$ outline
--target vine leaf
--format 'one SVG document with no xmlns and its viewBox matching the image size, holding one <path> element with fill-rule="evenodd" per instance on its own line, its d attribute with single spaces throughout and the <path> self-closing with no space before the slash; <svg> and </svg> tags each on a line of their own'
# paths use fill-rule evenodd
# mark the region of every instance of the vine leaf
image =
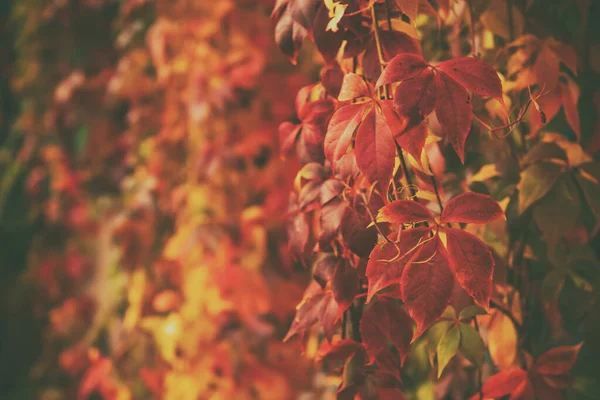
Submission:
<svg viewBox="0 0 600 400">
<path fill-rule="evenodd" d="M 500 398 L 515 391 L 518 388 L 523 385 L 523 383 L 529 381 L 527 372 L 519 368 L 513 368 L 511 369 L 505 370 L 491 377 L 487 381 L 483 386 L 482 391 L 485 398 Z"/>
<path fill-rule="evenodd" d="M 395 0 L 398 6 L 405 15 L 409 17 L 410 21 L 414 23 L 418 14 L 419 4 L 420 0 Z"/>
<path fill-rule="evenodd" d="M 458 57 L 442 62 L 435 67 L 444 72 L 453 79 L 465 88 L 475 94 L 485 97 L 491 97 L 499 101 L 505 107 L 501 82 L 496 72 L 493 67 L 481 59 L 473 57 Z"/>
<path fill-rule="evenodd" d="M 377 221 L 388 222 L 393 224 L 416 223 L 427 221 L 432 221 L 434 218 L 430 211 L 424 206 L 416 201 L 408 200 L 396 200 L 391 202 L 380 209 L 377 216 Z"/>
<path fill-rule="evenodd" d="M 395 150 L 392 133 L 382 114 L 374 109 L 371 109 L 360 126 L 357 131 L 355 143 L 355 149 L 357 165 L 370 184 L 377 183 L 383 191 L 392 177 L 395 159 Z"/>
<path fill-rule="evenodd" d="M 456 353 L 459 347 L 461 340 L 461 332 L 457 324 L 455 324 L 446 332 L 439 342 L 437 346 L 438 370 L 438 378 L 441 377 L 442 373 L 446 366 Z"/>
<path fill-rule="evenodd" d="M 455 197 L 446 204 L 441 216 L 441 223 L 478 223 L 480 224 L 490 222 L 496 219 L 503 217 L 504 213 L 499 204 L 493 199 L 490 196 L 473 192 L 465 192 Z"/>
<path fill-rule="evenodd" d="M 414 38 L 404 32 L 396 31 L 379 31 L 382 52 L 384 61 L 388 62 L 394 57 L 401 54 L 411 54 L 420 55 L 421 51 L 419 42 Z M 379 56 L 377 52 L 377 43 L 373 34 L 371 40 L 367 43 L 366 50 L 363 57 L 363 70 L 366 76 L 371 80 L 376 81 L 380 75 L 381 71 Z"/>
<path fill-rule="evenodd" d="M 471 326 L 465 323 L 459 323 L 459 327 L 461 335 L 460 348 L 461 354 L 477 367 L 481 367 L 483 365 L 485 357 L 485 345 L 479 333 Z"/>
<path fill-rule="evenodd" d="M 432 69 L 426 68 L 419 74 L 412 78 L 404 80 L 400 83 L 396 89 L 394 97 L 394 105 L 396 110 L 399 114 L 404 115 L 409 119 L 409 127 L 416 126 L 435 109 L 437 94 L 437 86 Z"/>
<path fill-rule="evenodd" d="M 442 134 L 447 137 L 461 161 L 464 165 L 464 149 L 466 140 L 471 126 L 472 112 L 471 100 L 469 95 L 464 87 L 443 72 L 439 72 L 436 76 L 438 87 L 438 93 L 435 111 L 442 130 Z"/>
<path fill-rule="evenodd" d="M 459 229 L 451 228 L 446 228 L 447 249 L 450 256 L 451 264 L 455 272 L 457 280 L 469 295 L 481 306 L 488 310 L 492 287 L 492 279 L 494 267 L 494 260 L 490 251 L 484 243 L 474 235 Z"/>
<path fill-rule="evenodd" d="M 359 293 L 360 287 L 360 278 L 356 269 L 345 259 L 341 259 L 338 263 L 331 282 L 331 287 L 334 299 L 343 310 L 347 309 L 351 304 L 355 297 Z"/>
<path fill-rule="evenodd" d="M 332 165 L 344 155 L 352 141 L 353 135 L 361 123 L 368 104 L 365 103 L 361 104 L 352 104 L 344 106 L 335 111 L 331 118 L 324 141 L 324 149 L 325 155 Z"/>
<path fill-rule="evenodd" d="M 561 173 L 563 168 L 562 166 L 554 163 L 545 162 L 533 165 L 522 171 L 519 186 L 519 209 L 521 214 L 533 204 L 545 196 L 553 187 Z"/>
<path fill-rule="evenodd" d="M 338 100 L 343 101 L 348 101 L 356 99 L 362 97 L 367 97 L 371 96 L 370 90 L 366 83 L 359 75 L 352 73 L 347 73 L 343 79 L 341 88 L 338 96 Z"/>
<path fill-rule="evenodd" d="M 434 239 L 427 242 L 419 253 L 414 256 L 406 267 L 401 279 L 401 287 L 403 299 L 411 316 L 417 325 L 416 337 L 420 336 L 426 328 L 439 318 L 446 308 L 452 295 L 454 278 L 450 266 L 447 252 L 437 234 Z"/>
<path fill-rule="evenodd" d="M 421 123 L 407 130 L 400 136 L 396 140 L 403 150 L 405 150 L 409 154 L 421 165 L 421 156 L 427 139 L 428 131 L 425 121 L 422 121 Z"/>
<path fill-rule="evenodd" d="M 384 71 L 379 78 L 376 84 L 376 87 L 412 78 L 421 73 L 425 69 L 430 65 L 419 55 L 411 54 L 401 54 L 391 59 Z"/>
<path fill-rule="evenodd" d="M 574 365 L 583 343 L 579 344 L 574 346 L 562 346 L 551 349 L 538 358 L 535 363 L 534 368 L 539 374 L 554 376 L 568 374 Z"/>
<path fill-rule="evenodd" d="M 284 341 L 288 340 L 295 335 L 298 334 L 303 338 L 311 327 L 318 321 L 320 321 L 327 338 L 331 341 L 334 333 L 335 327 L 345 309 L 340 308 L 338 304 L 333 297 L 333 293 L 329 290 L 323 290 L 315 280 L 307 289 L 302 302 L 298 305 L 295 317 Z"/>
<path fill-rule="evenodd" d="M 365 351 L 363 344 L 350 339 L 343 339 L 332 343 L 325 341 L 322 343 L 317 355 L 317 360 L 335 361 L 346 360 L 357 353 Z"/>
<path fill-rule="evenodd" d="M 411 319 L 404 309 L 399 305 L 391 300 L 385 299 L 380 299 L 365 310 L 360 322 L 360 329 L 366 350 L 369 356 L 370 361 L 373 362 L 383 350 L 387 348 L 387 343 L 390 342 L 398 351 L 401 363 L 403 363 L 409 349 L 413 336 L 413 323 Z"/>
<path fill-rule="evenodd" d="M 367 302 L 369 302 L 376 293 L 396 283 L 400 283 L 404 269 L 416 252 L 420 251 L 419 243 L 424 241 L 430 234 L 432 228 L 426 227 L 415 227 L 417 228 L 407 229 L 402 231 L 399 243 L 397 244 L 401 255 L 398 259 L 398 249 L 393 244 L 386 242 L 381 246 L 376 246 L 370 254 L 366 269 L 366 275 L 368 279 L 368 289 Z"/>
</svg>

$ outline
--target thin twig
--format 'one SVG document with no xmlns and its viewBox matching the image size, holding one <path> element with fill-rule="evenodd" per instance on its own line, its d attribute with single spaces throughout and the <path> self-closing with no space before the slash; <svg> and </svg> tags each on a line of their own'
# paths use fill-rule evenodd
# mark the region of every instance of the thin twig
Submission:
<svg viewBox="0 0 600 400">
<path fill-rule="evenodd" d="M 413 185 L 412 180 L 410 176 L 406 161 L 401 147 L 400 146 L 396 141 L 394 141 L 396 148 L 397 153 L 401 163 L 407 183 L 412 198 L 415 199 L 416 197 L 415 185 Z"/>
<path fill-rule="evenodd" d="M 509 318 L 514 325 L 517 330 L 517 331 L 521 331 L 521 325 L 518 320 L 514 317 L 512 313 L 501 304 L 492 299 L 491 301 L 490 299 L 490 305 L 491 307 L 496 309 L 503 314 Z"/>
<path fill-rule="evenodd" d="M 477 372 L 478 378 L 477 376 L 478 384 L 478 388 L 479 400 L 483 400 L 483 366 L 477 368 Z M 475 328 L 478 334 L 480 334 L 479 324 L 478 323 L 477 318 L 473 318 L 474 322 Z"/>
</svg>

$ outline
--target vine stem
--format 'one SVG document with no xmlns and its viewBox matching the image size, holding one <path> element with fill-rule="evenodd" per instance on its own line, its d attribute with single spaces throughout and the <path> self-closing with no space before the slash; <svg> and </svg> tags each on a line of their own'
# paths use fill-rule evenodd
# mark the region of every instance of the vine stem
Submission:
<svg viewBox="0 0 600 400">
<path fill-rule="evenodd" d="M 483 400 L 483 366 L 482 366 L 478 368 L 477 369 L 478 390 L 479 398 L 481 400 Z M 476 317 L 473 319 L 476 331 L 481 337 L 480 333 L 480 330 L 478 322 Z"/>
<path fill-rule="evenodd" d="M 375 3 L 371 7 L 371 13 L 373 28 L 375 39 L 377 52 L 379 60 L 380 68 L 382 74 L 385 68 L 385 60 L 382 46 L 381 42 L 380 33 L 375 7 Z M 389 99 L 389 85 L 383 85 L 383 94 L 385 99 Z"/>
<path fill-rule="evenodd" d="M 383 50 L 381 42 L 380 33 L 375 7 L 375 3 L 371 7 L 371 14 L 376 47 L 382 74 L 385 69 L 385 62 Z M 394 140 L 395 147 L 406 179 L 409 190 L 413 199 L 416 197 L 416 193 L 408 168 L 403 152 L 399 144 Z M 389 89 L 389 85 L 384 85 L 383 90 L 385 99 L 390 99 Z M 385 3 L 387 9 L 388 23 L 390 30 L 391 28 L 391 20 L 389 16 L 389 5 L 387 1 Z"/>
<path fill-rule="evenodd" d="M 476 48 L 475 27 L 475 20 L 473 11 L 472 0 L 468 0 L 467 3 L 468 8 L 471 27 L 471 52 L 474 56 L 476 52 Z"/>
</svg>

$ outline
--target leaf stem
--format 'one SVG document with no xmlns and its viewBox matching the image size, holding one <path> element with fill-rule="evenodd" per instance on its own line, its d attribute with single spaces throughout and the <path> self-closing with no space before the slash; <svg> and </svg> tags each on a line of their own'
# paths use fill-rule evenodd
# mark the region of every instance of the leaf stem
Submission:
<svg viewBox="0 0 600 400">
<path fill-rule="evenodd" d="M 395 139 L 394 142 L 396 147 L 396 151 L 400 160 L 401 164 L 407 183 L 407 185 L 413 199 L 415 199 L 416 195 L 415 187 L 413 184 L 411 176 L 410 176 L 406 161 L 401 147 L 397 142 Z"/>
</svg>

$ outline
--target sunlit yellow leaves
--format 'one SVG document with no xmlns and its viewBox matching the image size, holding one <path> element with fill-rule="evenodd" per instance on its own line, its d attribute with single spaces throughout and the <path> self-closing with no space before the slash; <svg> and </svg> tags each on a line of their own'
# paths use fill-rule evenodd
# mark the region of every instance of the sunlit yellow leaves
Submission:
<svg viewBox="0 0 600 400">
<path fill-rule="evenodd" d="M 340 2 L 336 2 L 332 0 L 324 0 L 325 6 L 328 8 L 330 20 L 326 28 L 327 31 L 337 32 L 339 28 L 338 29 L 338 24 L 342 18 L 346 9 L 348 6 L 348 4 L 343 4 Z"/>
<path fill-rule="evenodd" d="M 152 334 L 159 350 L 160 350 L 162 357 L 168 362 L 173 363 L 176 359 L 176 347 L 181 334 L 182 324 L 181 318 L 176 314 L 171 314 L 167 317 L 146 317 L 141 322 L 141 327 Z"/>
<path fill-rule="evenodd" d="M 128 298 L 129 306 L 126 312 L 123 323 L 126 330 L 131 330 L 137 323 L 140 316 L 144 293 L 146 288 L 146 278 L 145 271 L 141 269 L 137 269 L 129 278 L 128 293 Z"/>
</svg>

